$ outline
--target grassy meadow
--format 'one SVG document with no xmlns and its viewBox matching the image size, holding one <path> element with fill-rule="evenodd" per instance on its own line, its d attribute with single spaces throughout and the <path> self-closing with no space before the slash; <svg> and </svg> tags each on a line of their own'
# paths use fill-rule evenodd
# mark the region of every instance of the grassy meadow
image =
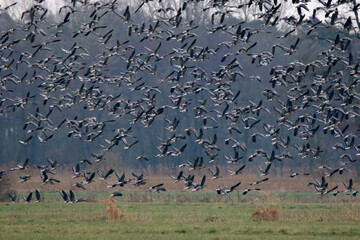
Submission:
<svg viewBox="0 0 360 240">
<path fill-rule="evenodd" d="M 75 197 L 87 197 L 89 201 L 77 203 L 63 203 L 58 193 L 43 193 L 43 203 L 14 203 L 4 202 L 0 203 L 0 239 L 146 239 L 316 239 L 360 239 L 360 202 L 357 197 L 345 196 L 322 196 L 312 193 L 250 193 L 246 196 L 236 192 L 227 196 L 219 196 L 212 192 L 199 192 L 195 193 L 185 192 L 148 193 L 138 192 L 125 192 L 123 197 L 115 198 L 106 198 L 110 193 L 98 192 L 94 193 L 78 192 Z"/>
</svg>

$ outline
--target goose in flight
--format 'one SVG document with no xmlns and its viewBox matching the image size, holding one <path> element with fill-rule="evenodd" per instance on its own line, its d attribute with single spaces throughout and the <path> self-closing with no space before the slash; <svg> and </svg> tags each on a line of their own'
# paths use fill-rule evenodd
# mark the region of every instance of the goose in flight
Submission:
<svg viewBox="0 0 360 240">
<path fill-rule="evenodd" d="M 139 175 L 138 175 L 134 173 L 131 174 L 137 179 L 133 179 L 136 181 L 133 185 L 138 186 L 146 184 L 146 180 L 143 178 L 143 174 Z"/>
<path fill-rule="evenodd" d="M 219 175 L 220 171 L 218 166 L 216 166 L 216 170 L 215 173 L 212 169 L 208 168 L 208 169 L 213 175 L 212 180 L 220 178 L 219 177 Z"/>
<path fill-rule="evenodd" d="M 9 192 L 8 196 L 10 197 L 12 203 L 16 203 L 17 201 L 17 195 L 15 194 L 10 194 Z"/>
<path fill-rule="evenodd" d="M 75 200 L 75 195 L 71 189 L 69 192 L 69 202 L 73 203 L 77 200 Z"/>
<path fill-rule="evenodd" d="M 193 186 L 195 188 L 191 191 L 197 191 L 203 188 L 205 183 L 206 177 L 206 175 L 204 175 L 202 179 L 200 184 L 195 182 L 193 182 Z"/>
<path fill-rule="evenodd" d="M 261 169 L 259 165 L 258 167 L 262 173 L 261 176 L 265 176 L 268 175 L 270 167 L 271 167 L 272 163 L 270 162 L 265 169 L 266 170 Z"/>
<path fill-rule="evenodd" d="M 240 168 L 235 171 L 227 170 L 230 174 L 231 176 L 240 174 L 242 170 L 246 167 L 246 164 L 244 164 L 244 165 L 240 167 Z"/>
<path fill-rule="evenodd" d="M 248 192 L 255 190 L 255 191 L 259 191 L 262 189 L 256 188 L 253 189 L 249 188 L 243 191 L 243 195 L 247 195 Z"/>
<path fill-rule="evenodd" d="M 269 180 L 269 178 L 265 178 L 263 179 L 262 179 L 258 181 L 256 181 L 250 184 L 251 185 L 256 185 Z"/>
<path fill-rule="evenodd" d="M 23 170 L 28 168 L 29 158 L 26 158 L 26 159 L 23 164 L 17 164 L 17 167 L 13 168 L 10 168 L 10 171 L 19 170 Z"/>
<path fill-rule="evenodd" d="M 120 176 L 121 175 L 117 172 L 115 172 L 116 177 L 118 178 L 118 182 L 113 184 L 107 183 L 107 187 L 109 188 L 113 188 L 117 186 L 123 187 L 126 184 L 133 179 L 125 179 L 125 172 Z"/>
<path fill-rule="evenodd" d="M 82 183 L 78 183 L 78 182 L 72 185 L 75 186 L 79 188 L 82 188 L 83 190 L 87 190 L 83 184 Z"/>
<path fill-rule="evenodd" d="M 3 176 L 6 175 L 6 174 L 5 170 L 0 170 L 0 178 L 1 180 Z"/>
<path fill-rule="evenodd" d="M 69 200 L 68 195 L 64 190 L 62 190 L 59 192 L 65 203 L 68 203 Z"/>
<path fill-rule="evenodd" d="M 71 203 L 84 202 L 88 200 L 85 198 L 80 198 L 76 199 L 75 196 L 74 192 L 71 190 L 69 192 L 69 199 Z"/>
<path fill-rule="evenodd" d="M 23 175 L 20 176 L 21 181 L 20 179 L 21 182 L 25 182 L 29 180 L 30 180 L 31 176 L 27 174 Z"/>
<path fill-rule="evenodd" d="M 73 174 L 74 174 L 72 178 L 76 178 L 81 177 L 80 165 L 78 164 L 77 163 L 75 167 L 72 167 Z"/>
<path fill-rule="evenodd" d="M 88 184 L 92 182 L 93 182 L 93 181 L 95 177 L 95 172 L 92 172 L 89 177 L 88 174 L 85 172 L 83 173 L 85 180 L 84 182 L 83 180 L 83 184 Z"/>
<path fill-rule="evenodd" d="M 346 189 L 345 192 L 347 192 L 352 191 L 353 185 L 353 180 L 351 179 L 350 178 L 349 183 L 347 186 L 344 182 L 343 185 L 344 185 Z"/>
<path fill-rule="evenodd" d="M 23 198 L 25 202 L 26 203 L 30 203 L 32 198 L 33 192 L 30 192 L 26 198 L 24 196 Z"/>
<path fill-rule="evenodd" d="M 311 174 L 309 173 L 295 172 L 291 174 L 290 177 L 293 178 L 296 176 L 305 175 L 303 176 L 308 176 Z"/>
<path fill-rule="evenodd" d="M 60 183 L 60 180 L 57 179 L 53 177 L 49 178 L 49 177 L 45 170 L 42 170 L 41 173 L 42 173 L 41 178 L 43 182 L 42 184 L 48 184 L 46 183 L 54 184 L 54 182 Z"/>
<path fill-rule="evenodd" d="M 118 197 L 123 196 L 123 194 L 119 192 L 114 192 L 108 197 Z"/>
<path fill-rule="evenodd" d="M 36 203 L 39 203 L 41 201 L 41 197 L 40 193 L 36 188 L 35 191 Z"/>
<path fill-rule="evenodd" d="M 328 185 L 328 183 L 326 181 L 324 176 L 322 176 L 321 181 L 320 183 L 316 178 L 313 182 L 310 182 L 306 185 L 309 186 L 314 186 L 315 188 L 322 189 L 326 189 Z"/>
<path fill-rule="evenodd" d="M 234 185 L 230 187 L 230 188 L 225 185 L 220 186 L 218 189 L 216 189 L 217 194 L 222 195 L 220 194 L 225 194 L 225 195 L 229 194 L 235 190 L 241 183 L 242 182 L 239 182 Z"/>
<path fill-rule="evenodd" d="M 163 183 L 159 183 L 161 184 L 158 184 L 148 188 L 147 191 L 158 192 L 165 191 L 167 190 L 163 187 Z"/>
<path fill-rule="evenodd" d="M 179 181 L 180 181 L 183 176 L 183 171 L 180 171 L 178 175 L 176 176 L 178 177 L 175 177 L 171 175 L 169 175 L 174 181 L 175 179 L 174 183 L 178 182 Z"/>
</svg>

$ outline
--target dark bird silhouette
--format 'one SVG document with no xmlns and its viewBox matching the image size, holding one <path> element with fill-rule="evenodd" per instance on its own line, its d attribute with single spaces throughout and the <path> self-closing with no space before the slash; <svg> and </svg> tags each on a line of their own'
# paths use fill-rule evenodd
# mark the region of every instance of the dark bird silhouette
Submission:
<svg viewBox="0 0 360 240">
<path fill-rule="evenodd" d="M 242 170 L 246 167 L 246 164 L 244 164 L 244 165 L 240 167 L 240 168 L 235 171 L 228 170 L 228 171 L 230 174 L 231 175 L 236 175 L 240 174 Z"/>
<path fill-rule="evenodd" d="M 256 190 L 254 191 L 259 191 L 262 189 L 256 188 L 253 189 L 249 188 L 243 191 L 243 195 L 247 195 L 248 193 L 248 192 L 252 191 Z"/>
<path fill-rule="evenodd" d="M 9 192 L 8 196 L 10 197 L 12 203 L 16 203 L 17 202 L 17 198 L 16 194 L 10 194 Z"/>
<path fill-rule="evenodd" d="M 17 164 L 17 167 L 13 168 L 10 168 L 10 171 L 19 170 L 23 170 L 28 168 L 29 159 L 27 157 L 23 164 Z"/>
<path fill-rule="evenodd" d="M 41 196 L 40 193 L 36 188 L 35 193 L 36 201 L 38 204 L 41 200 Z"/>
<path fill-rule="evenodd" d="M 225 195 L 229 194 L 235 190 L 241 183 L 242 182 L 239 182 L 237 183 L 229 188 L 230 187 L 228 187 L 224 185 L 220 186 L 217 190 L 216 188 L 216 192 L 220 195 L 223 194 L 227 194 Z"/>
<path fill-rule="evenodd" d="M 6 171 L 4 170 L 0 170 L 0 179 L 2 179 L 2 177 L 6 175 Z"/>
<path fill-rule="evenodd" d="M 83 184 L 81 183 L 76 183 L 72 185 L 79 188 L 80 188 L 84 190 L 87 190 Z"/>
<path fill-rule="evenodd" d="M 19 140 L 20 143 L 24 145 L 27 145 L 33 137 L 34 136 L 30 136 L 26 139 L 24 140 Z"/>
<path fill-rule="evenodd" d="M 215 172 L 209 168 L 209 170 L 212 174 L 213 175 L 212 179 L 215 180 L 213 179 L 218 179 L 219 177 L 220 170 L 218 166 L 216 166 L 216 171 Z"/>
<path fill-rule="evenodd" d="M 77 163 L 75 167 L 72 167 L 73 174 L 74 174 L 72 178 L 82 177 L 81 176 L 80 165 L 78 164 Z"/>
<path fill-rule="evenodd" d="M 138 175 L 134 173 L 131 174 L 135 177 L 135 183 L 132 185 L 138 186 L 146 184 L 146 180 L 143 178 L 144 176 L 143 174 L 139 175 Z"/>
<path fill-rule="evenodd" d="M 99 170 L 97 170 L 97 174 L 100 176 L 100 180 L 104 180 L 110 177 L 111 175 L 114 171 L 114 169 L 110 169 L 105 175 Z"/>
<path fill-rule="evenodd" d="M 260 167 L 259 165 L 258 167 L 262 173 L 261 176 L 265 176 L 268 175 L 271 165 L 272 165 L 270 161 L 269 165 L 268 163 L 265 169 L 266 170 L 262 170 Z"/>
<path fill-rule="evenodd" d="M 152 186 L 147 189 L 147 191 L 156 192 L 166 191 L 167 190 L 163 187 L 163 183 L 159 184 Z"/>
<path fill-rule="evenodd" d="M 65 203 L 67 203 L 69 201 L 68 194 L 63 190 L 62 190 L 59 192 Z"/>
<path fill-rule="evenodd" d="M 85 181 L 83 181 L 83 184 L 88 184 L 92 182 L 93 182 L 93 181 L 95 177 L 95 172 L 92 172 L 88 177 L 88 175 L 85 171 L 84 174 Z"/>
<path fill-rule="evenodd" d="M 119 192 L 114 192 L 108 197 L 118 197 L 123 196 L 123 194 Z"/>
<path fill-rule="evenodd" d="M 180 181 L 183 176 L 183 171 L 180 171 L 178 175 L 176 176 L 178 177 L 175 177 L 171 175 L 169 175 L 174 181 L 175 179 L 175 183 L 179 181 Z"/>
<path fill-rule="evenodd" d="M 45 170 L 41 170 L 41 178 L 43 182 L 42 184 L 46 184 L 48 183 L 53 184 L 55 183 L 53 182 L 60 183 L 60 179 L 59 181 L 58 179 L 53 177 L 49 177 L 46 171 Z"/>
<path fill-rule="evenodd" d="M 269 178 L 265 178 L 263 179 L 262 179 L 258 181 L 256 181 L 250 184 L 251 185 L 256 185 L 269 180 Z"/>
<path fill-rule="evenodd" d="M 296 176 L 305 175 L 303 176 L 308 176 L 311 174 L 309 173 L 295 172 L 291 174 L 290 177 L 293 178 Z"/>
<path fill-rule="evenodd" d="M 25 202 L 26 203 L 30 203 L 32 199 L 33 192 L 30 192 L 26 198 L 24 196 L 23 198 Z"/>
<path fill-rule="evenodd" d="M 199 183 L 193 182 L 193 186 L 195 188 L 191 191 L 197 191 L 203 188 L 206 180 L 206 175 L 204 175 L 201 181 L 201 183 Z"/>
<path fill-rule="evenodd" d="M 353 185 L 353 180 L 351 179 L 349 179 L 349 184 L 347 185 L 344 183 L 343 183 L 346 189 L 346 191 L 352 191 Z"/>
</svg>

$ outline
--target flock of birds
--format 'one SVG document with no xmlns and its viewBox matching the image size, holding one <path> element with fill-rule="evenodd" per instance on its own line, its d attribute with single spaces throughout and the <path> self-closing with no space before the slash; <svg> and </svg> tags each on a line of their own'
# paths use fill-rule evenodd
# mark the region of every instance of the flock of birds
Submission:
<svg viewBox="0 0 360 240">
<path fill-rule="evenodd" d="M 97 142 L 102 149 L 74 164 L 72 178 L 77 180 L 68 191 L 58 189 L 64 202 L 79 202 L 87 200 L 75 197 L 74 189 L 87 190 L 87 186 L 98 179 L 104 182 L 109 189 L 118 189 L 132 183 L 135 187 L 146 185 L 147 191 L 156 192 L 166 191 L 164 182 L 150 187 L 143 174 L 133 173 L 131 179 L 111 168 L 103 172 L 95 166 L 105 161 L 105 154 L 121 146 L 127 151 L 133 151 L 143 139 L 135 135 L 133 126 L 139 126 L 145 130 L 161 124 L 164 138 L 151 136 L 160 142 L 156 157 L 141 153 L 135 160 L 151 162 L 153 158 L 181 158 L 190 146 L 199 148 L 205 153 L 178 165 L 178 173 L 168 177 L 176 183 L 183 183 L 185 188 L 194 191 L 204 189 L 209 178 L 220 182 L 222 159 L 230 166 L 227 174 L 240 177 L 247 166 L 256 162 L 260 178 L 243 191 L 243 195 L 260 190 L 257 186 L 269 180 L 273 166 L 280 162 L 322 159 L 325 153 L 339 160 L 332 166 L 325 164 L 318 166 L 322 171 L 321 177 L 307 184 L 320 194 L 357 194 L 352 179 L 360 152 L 359 139 L 360 128 L 359 109 L 359 58 L 351 52 L 356 50 L 356 18 L 339 16 L 338 8 L 353 1 L 318 1 L 322 6 L 313 10 L 312 17 L 306 19 L 304 11 L 309 12 L 308 1 L 292 0 L 296 13 L 290 17 L 281 17 L 281 1 L 259 0 L 237 1 L 219 0 L 209 1 L 183 0 L 178 8 L 161 1 L 141 0 L 136 7 L 120 6 L 120 1 L 98 1 L 74 0 L 59 9 L 60 21 L 50 20 L 48 10 L 41 4 L 46 0 L 37 0 L 31 8 L 23 12 L 17 27 L 0 32 L 0 117 L 5 118 L 20 111 L 27 113 L 23 130 L 28 135 L 19 141 L 23 146 L 37 140 L 42 143 L 50 141 L 62 131 L 66 131 L 67 137 L 81 140 L 89 144 Z M 306 51 L 307 46 L 302 43 L 313 36 L 317 37 L 317 30 L 337 28 L 334 34 L 324 40 L 324 49 L 312 60 L 292 59 L 300 50 Z M 258 52 L 261 46 L 255 39 L 266 38 L 267 31 L 281 22 L 287 24 L 289 31 L 277 38 L 279 42 L 266 51 Z M 57 161 L 48 160 L 46 165 L 37 165 L 43 184 L 57 184 L 61 182 L 56 176 Z M 31 162 L 29 158 L 8 170 L 0 170 L 0 180 L 13 172 L 21 172 L 20 182 L 31 181 L 32 177 L 27 172 Z M 244 9 L 255 9 L 258 13 L 259 28 L 234 18 L 232 14 Z M 209 16 L 205 27 L 192 19 L 187 10 L 203 6 L 207 6 L 198 10 Z M 246 77 L 242 63 L 249 60 L 258 69 L 271 69 L 265 77 L 255 72 Z M 248 89 L 238 89 L 241 80 L 262 92 L 249 100 L 241 97 Z M 138 22 L 137 17 L 147 5 L 158 6 L 152 13 L 154 18 L 148 22 Z M 215 47 L 198 45 L 199 29 L 205 30 L 206 37 L 215 41 L 220 35 L 225 41 L 212 43 Z M 228 195 L 239 187 L 242 181 L 238 180 L 231 186 L 220 184 L 216 191 L 220 195 Z M 334 175 L 350 175 L 343 190 L 329 181 Z M 116 30 L 106 25 L 107 18 L 128 30 L 120 35 L 124 41 L 116 39 Z M 81 42 L 88 38 L 92 40 L 93 47 L 104 52 L 96 55 Z M 68 109 L 87 113 L 79 115 L 58 120 Z M 34 193 L 37 202 L 41 201 L 41 193 L 36 189 L 23 199 L 30 202 Z M 184 127 L 184 114 L 198 121 L 194 125 Z M 17 2 L 1 8 L 0 17 L 16 6 Z M 71 21 L 79 21 L 81 15 L 85 20 L 78 29 L 73 29 Z M 309 176 L 312 172 L 291 172 L 290 177 Z M 277 57 L 291 59 L 283 65 L 275 65 Z M 220 155 L 222 146 L 231 149 L 230 154 Z M 326 13 L 323 21 L 316 17 L 319 11 Z M 205 174 L 195 176 L 199 169 L 208 169 Z M 16 194 L 9 194 L 12 202 L 17 202 Z M 253 147 L 267 143 L 266 150 Z M 114 191 L 111 196 L 122 196 L 122 192 Z M 319 138 L 325 138 L 325 146 L 320 144 Z M 358 3 L 352 7 L 355 12 L 360 8 Z M 215 67 L 206 65 L 211 61 L 216 62 Z M 157 69 L 159 63 L 168 68 Z M 62 42 L 70 38 L 71 45 Z M 106 113 L 100 119 L 98 112 Z M 22 90 L 36 86 L 30 91 Z M 151 76 L 154 81 L 145 81 Z M 170 43 L 177 47 L 166 47 Z M 122 129 L 117 125 L 128 125 Z M 113 69 L 118 65 L 121 70 Z M 244 140 L 245 133 L 249 140 Z"/>
</svg>

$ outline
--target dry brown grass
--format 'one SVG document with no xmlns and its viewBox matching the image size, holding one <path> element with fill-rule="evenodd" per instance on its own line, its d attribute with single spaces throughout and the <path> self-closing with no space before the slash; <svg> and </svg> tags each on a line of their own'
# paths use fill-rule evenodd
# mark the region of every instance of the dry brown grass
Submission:
<svg viewBox="0 0 360 240">
<path fill-rule="evenodd" d="M 359 222 L 360 218 L 359 214 L 355 214 L 348 212 L 338 213 L 334 213 L 327 211 L 325 212 L 315 212 L 308 214 L 300 213 L 294 214 L 293 213 L 291 217 L 283 217 L 280 219 L 284 221 L 295 222 L 310 222 L 308 221 L 315 222 L 330 222 L 334 221 L 345 222 Z"/>
<path fill-rule="evenodd" d="M 117 221 L 124 220 L 124 214 L 121 214 L 117 205 L 117 202 L 112 198 L 107 198 L 101 201 L 106 207 L 106 211 L 108 219 L 108 220 Z"/>
<path fill-rule="evenodd" d="M 307 221 L 310 219 L 314 221 L 321 222 L 340 221 L 345 222 L 349 222 L 354 221 L 359 222 L 360 220 L 360 214 L 359 209 L 356 205 L 349 203 L 351 204 L 348 204 L 331 208 L 319 213 L 311 213 L 310 217 L 306 218 L 302 217 L 301 221 Z"/>
<path fill-rule="evenodd" d="M 354 203 L 350 203 L 344 206 L 340 209 L 342 213 L 340 217 L 341 221 L 360 221 L 360 213 L 359 209 Z"/>
<path fill-rule="evenodd" d="M 135 216 L 128 214 L 123 210 L 120 211 L 120 210 L 116 201 L 112 198 L 107 198 L 101 201 L 105 206 L 106 208 L 106 215 L 104 212 L 100 212 L 100 214 L 98 214 L 97 219 L 104 219 L 112 221 L 121 221 L 136 222 L 140 222 L 151 221 L 152 219 L 145 215 L 143 216 Z"/>
<path fill-rule="evenodd" d="M 283 209 L 280 200 L 277 204 L 277 200 L 272 200 L 273 202 L 269 204 L 260 204 L 256 206 L 250 218 L 260 221 L 274 221 L 301 222 L 329 222 L 333 221 L 350 222 L 360 222 L 360 212 L 358 204 L 353 203 L 335 204 L 330 204 L 327 208 L 323 208 L 318 210 L 312 211 L 305 209 L 302 211 L 298 209 L 294 208 L 286 209 L 288 208 Z"/>
<path fill-rule="evenodd" d="M 278 221 L 276 220 L 291 222 L 329 222 L 333 221 L 348 222 L 360 222 L 360 211 L 359 204 L 355 202 L 332 203 L 328 203 L 325 207 L 323 206 L 318 209 L 313 209 L 311 212 L 304 204 L 300 209 L 298 208 L 284 205 L 278 197 L 274 196 L 267 196 L 265 195 L 264 199 L 268 199 L 265 201 L 261 200 L 255 208 L 252 214 L 251 218 L 261 221 Z"/>
<path fill-rule="evenodd" d="M 276 205 L 260 205 L 256 207 L 251 217 L 256 220 L 261 221 L 276 221 L 280 220 L 281 214 L 281 212 L 278 206 Z"/>
</svg>

